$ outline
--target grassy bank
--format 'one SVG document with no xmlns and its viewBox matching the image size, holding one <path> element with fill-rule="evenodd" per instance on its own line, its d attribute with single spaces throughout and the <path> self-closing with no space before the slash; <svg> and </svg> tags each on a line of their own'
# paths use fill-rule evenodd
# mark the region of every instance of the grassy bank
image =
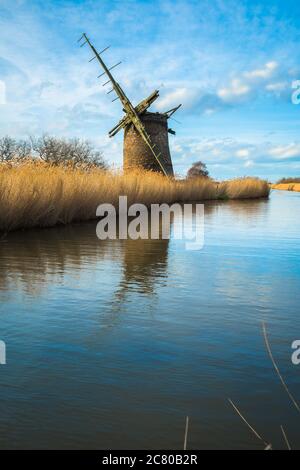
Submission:
<svg viewBox="0 0 300 470">
<path fill-rule="evenodd" d="M 281 184 L 276 184 L 272 185 L 272 189 L 279 190 L 293 191 L 300 192 L 300 183 L 279 183 Z"/>
<path fill-rule="evenodd" d="M 95 218 L 96 209 L 99 204 L 107 202 L 118 205 L 118 195 L 127 195 L 129 204 L 139 202 L 149 205 L 153 203 L 164 203 L 199 201 L 218 199 L 241 199 L 266 197 L 270 194 L 267 182 L 254 178 L 244 178 L 218 183 L 208 179 L 172 180 L 158 174 L 136 171 L 126 175 L 113 173 L 96 168 L 89 171 L 29 162 L 14 166 L 0 164 L 0 231 L 8 231 L 21 228 L 53 226 L 57 224 L 66 224 L 76 221 L 82 221 Z"/>
</svg>

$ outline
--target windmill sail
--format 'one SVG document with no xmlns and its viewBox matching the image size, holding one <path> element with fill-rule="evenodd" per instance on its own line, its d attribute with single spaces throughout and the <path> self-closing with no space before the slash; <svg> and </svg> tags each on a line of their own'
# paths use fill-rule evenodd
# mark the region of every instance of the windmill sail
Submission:
<svg viewBox="0 0 300 470">
<path fill-rule="evenodd" d="M 135 108 L 136 113 L 139 115 L 143 114 L 158 97 L 159 95 L 159 91 L 155 90 L 149 97 L 139 103 Z M 123 128 L 131 122 L 131 120 L 129 116 L 124 116 L 114 128 L 109 132 L 109 136 L 111 137 L 113 136 Z"/>
</svg>

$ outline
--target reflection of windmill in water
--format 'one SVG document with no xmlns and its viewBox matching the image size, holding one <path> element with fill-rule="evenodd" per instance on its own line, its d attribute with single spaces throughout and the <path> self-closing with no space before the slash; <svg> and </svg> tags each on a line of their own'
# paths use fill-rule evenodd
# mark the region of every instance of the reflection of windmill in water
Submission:
<svg viewBox="0 0 300 470">
<path fill-rule="evenodd" d="M 142 240 L 144 239 L 132 240 L 128 239 L 123 241 L 123 275 L 117 295 L 118 300 L 124 299 L 126 295 L 129 291 L 133 291 L 148 295 L 153 295 L 157 287 L 165 282 L 167 275 L 168 257 L 169 239 L 157 239 L 159 240 L 150 239 Z"/>
<path fill-rule="evenodd" d="M 150 106 L 159 96 L 159 91 L 156 90 L 147 98 L 134 107 L 120 86 L 114 79 L 110 71 L 121 63 L 108 68 L 100 56 L 107 48 L 98 53 L 84 32 L 79 41 L 85 40 L 81 45 L 88 44 L 93 51 L 94 55 L 90 61 L 97 59 L 105 71 L 97 77 L 99 78 L 106 75 L 108 79 L 103 85 L 104 86 L 110 83 L 112 87 L 107 93 L 115 92 L 117 96 L 113 101 L 120 99 L 125 115 L 113 129 L 108 133 L 111 138 L 124 127 L 124 149 L 123 153 L 124 169 L 134 168 L 138 167 L 150 170 L 161 172 L 167 176 L 173 176 L 173 169 L 169 147 L 168 137 L 168 133 L 175 134 L 173 130 L 168 128 L 168 120 L 181 105 L 178 106 L 164 113 L 153 113 L 146 111 Z"/>
<path fill-rule="evenodd" d="M 164 219 L 163 218 L 155 222 L 149 218 L 148 233 L 148 237 L 134 240 L 129 238 L 121 241 L 123 274 L 119 287 L 115 295 L 118 302 L 122 302 L 126 299 L 126 295 L 131 292 L 137 292 L 149 296 L 155 295 L 158 287 L 164 285 L 167 277 L 169 246 L 170 235 L 174 221 L 174 214 L 171 214 L 170 220 Z M 151 233 L 152 229 L 158 234 L 158 238 L 151 238 Z M 159 224 L 154 228 L 153 224 Z"/>
</svg>

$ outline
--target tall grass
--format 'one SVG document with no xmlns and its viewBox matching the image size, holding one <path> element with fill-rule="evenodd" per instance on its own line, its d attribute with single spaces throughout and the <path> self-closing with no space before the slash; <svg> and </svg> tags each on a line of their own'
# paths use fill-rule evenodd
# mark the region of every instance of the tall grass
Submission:
<svg viewBox="0 0 300 470">
<path fill-rule="evenodd" d="M 96 209 L 98 205 L 104 202 L 108 202 L 118 206 L 118 195 L 127 195 L 129 204 L 139 202 L 144 204 L 201 201 L 216 199 L 230 199 L 266 197 L 270 194 L 267 182 L 253 178 L 246 178 L 217 183 L 207 178 L 200 179 L 180 180 L 169 179 L 156 173 L 136 171 L 126 174 L 117 174 L 96 168 L 88 171 L 33 162 L 28 162 L 15 166 L 0 164 L 0 231 L 14 230 L 19 228 L 52 226 L 56 224 L 67 224 L 74 221 L 82 221 L 95 218 Z"/>
</svg>

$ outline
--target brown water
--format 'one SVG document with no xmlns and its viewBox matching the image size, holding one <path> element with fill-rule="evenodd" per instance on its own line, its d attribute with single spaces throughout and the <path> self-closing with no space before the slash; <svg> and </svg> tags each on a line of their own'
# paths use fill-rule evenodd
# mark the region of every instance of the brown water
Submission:
<svg viewBox="0 0 300 470">
<path fill-rule="evenodd" d="M 67 227 L 11 233 L 0 241 L 0 339 L 6 342 L 8 364 L 0 366 L 0 448 L 110 448 L 135 449 L 182 448 L 185 416 L 190 416 L 189 449 L 220 448 L 254 449 L 264 447 L 249 431 L 227 402 L 230 396 L 257 430 L 278 449 L 284 447 L 279 425 L 283 424 L 294 448 L 300 448 L 299 414 L 292 406 L 275 373 L 265 349 L 261 331 L 261 321 L 266 320 L 273 353 L 292 392 L 300 402 L 300 367 L 291 363 L 291 342 L 300 338 L 299 306 L 300 302 L 300 193 L 274 192 L 269 200 L 214 203 L 206 204 L 205 229 L 205 245 L 202 251 L 186 251 L 182 240 L 99 241 L 95 236 L 95 222 Z"/>
</svg>

